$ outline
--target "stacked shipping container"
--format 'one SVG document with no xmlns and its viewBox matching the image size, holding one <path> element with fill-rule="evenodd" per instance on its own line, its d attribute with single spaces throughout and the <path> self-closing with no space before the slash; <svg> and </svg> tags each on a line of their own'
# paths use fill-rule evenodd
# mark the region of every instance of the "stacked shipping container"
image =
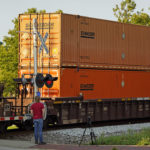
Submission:
<svg viewBox="0 0 150 150">
<path fill-rule="evenodd" d="M 33 18 L 37 18 L 38 26 L 38 32 L 44 37 L 47 31 L 49 36 L 45 43 L 50 51 L 48 55 L 43 49 L 42 54 L 37 53 L 38 59 L 38 73 L 49 73 L 53 76 L 58 76 L 58 80 L 54 84 L 53 88 L 49 89 L 44 86 L 40 91 L 43 97 L 69 97 L 78 96 L 82 93 L 85 99 L 110 98 L 125 98 L 150 97 L 148 89 L 150 88 L 150 79 L 149 81 L 150 73 L 150 63 L 149 59 L 150 53 L 149 47 L 150 32 L 150 28 L 145 26 L 140 26 L 109 21 L 78 16 L 77 15 L 57 14 L 32 14 L 28 15 L 19 15 L 19 27 L 21 32 L 19 34 L 20 39 L 19 42 L 20 55 L 19 64 L 19 78 L 23 74 L 30 74 L 34 72 L 33 51 L 33 38 L 32 34 L 33 30 Z M 31 86 L 28 86 L 29 98 L 32 94 L 32 90 Z M 41 44 L 40 40 L 38 40 L 38 49 Z"/>
</svg>

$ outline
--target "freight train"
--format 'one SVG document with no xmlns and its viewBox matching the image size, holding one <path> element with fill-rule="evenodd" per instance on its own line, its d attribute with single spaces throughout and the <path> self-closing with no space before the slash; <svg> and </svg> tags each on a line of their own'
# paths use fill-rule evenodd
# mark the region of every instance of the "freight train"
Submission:
<svg viewBox="0 0 150 150">
<path fill-rule="evenodd" d="M 43 75 L 50 74 L 53 76 L 58 77 L 58 80 L 54 82 L 52 88 L 45 87 L 37 89 L 41 94 L 41 98 L 47 106 L 47 114 L 45 120 L 45 128 L 49 124 L 69 124 L 86 122 L 88 117 L 90 116 L 92 122 L 101 121 L 123 120 L 127 119 L 150 118 L 150 58 L 149 60 L 150 52 L 149 40 L 150 38 L 150 27 L 116 22 L 80 16 L 78 15 L 43 13 L 45 14 L 19 14 L 19 56 L 18 77 L 21 78 L 24 74 L 26 78 L 30 78 L 34 73 L 33 37 L 33 19 L 37 18 L 37 30 L 43 38 L 48 33 L 48 37 L 44 39 L 45 44 L 49 52 L 48 54 L 44 51 L 37 53 L 37 71 Z M 18 94 L 16 106 L 21 106 L 21 108 L 28 106 L 33 102 L 33 86 L 30 82 L 25 85 L 25 92 L 23 92 L 23 85 L 18 82 Z M 39 51 L 41 44 L 40 40 L 38 37 L 37 43 L 37 47 Z M 22 110 L 22 112 L 29 113 L 29 111 Z"/>
</svg>

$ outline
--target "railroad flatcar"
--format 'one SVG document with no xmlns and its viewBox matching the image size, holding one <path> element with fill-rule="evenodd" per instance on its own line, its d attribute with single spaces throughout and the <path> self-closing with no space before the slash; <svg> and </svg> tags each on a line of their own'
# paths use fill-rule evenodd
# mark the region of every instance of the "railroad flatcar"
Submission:
<svg viewBox="0 0 150 150">
<path fill-rule="evenodd" d="M 16 104 L 16 97 L 9 97 L 5 98 L 1 95 L 3 95 L 4 86 L 5 85 L 1 83 L 0 86 L 0 96 L 1 94 L 0 99 L 0 134 L 5 134 L 7 132 L 7 128 L 12 125 L 16 125 L 21 128 L 23 129 L 23 128 L 27 130 L 32 128 L 32 119 L 30 115 L 26 115 L 24 114 L 23 116 L 23 112 L 21 112 L 22 108 L 14 105 L 13 105 L 12 101 L 15 101 Z M 9 102 L 10 101 L 12 102 Z"/>
</svg>

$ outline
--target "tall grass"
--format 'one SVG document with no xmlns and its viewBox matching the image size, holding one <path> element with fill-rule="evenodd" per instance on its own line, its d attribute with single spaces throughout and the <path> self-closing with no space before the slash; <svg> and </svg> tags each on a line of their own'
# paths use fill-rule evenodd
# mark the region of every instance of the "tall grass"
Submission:
<svg viewBox="0 0 150 150">
<path fill-rule="evenodd" d="M 96 145 L 150 145 L 150 128 L 144 128 L 146 129 L 142 129 L 142 130 L 137 132 L 135 131 L 130 131 L 130 130 L 126 133 L 120 134 L 122 135 L 118 135 L 106 136 L 102 135 L 96 140 L 97 141 L 93 143 Z"/>
</svg>

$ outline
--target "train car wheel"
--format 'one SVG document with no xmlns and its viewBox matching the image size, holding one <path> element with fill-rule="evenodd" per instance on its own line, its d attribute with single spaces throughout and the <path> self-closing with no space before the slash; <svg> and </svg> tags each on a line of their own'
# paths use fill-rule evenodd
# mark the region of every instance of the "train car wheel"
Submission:
<svg viewBox="0 0 150 150">
<path fill-rule="evenodd" d="M 2 135 L 6 134 L 7 130 L 7 125 L 5 123 L 1 123 L 3 124 L 0 124 L 0 133 L 2 133 Z"/>
<path fill-rule="evenodd" d="M 26 120 L 24 124 L 23 123 L 23 128 L 28 131 L 33 129 L 33 121 L 31 120 Z"/>
<path fill-rule="evenodd" d="M 43 121 L 43 127 L 44 129 L 48 129 L 49 125 L 49 123 L 48 119 L 47 119 Z"/>
</svg>

